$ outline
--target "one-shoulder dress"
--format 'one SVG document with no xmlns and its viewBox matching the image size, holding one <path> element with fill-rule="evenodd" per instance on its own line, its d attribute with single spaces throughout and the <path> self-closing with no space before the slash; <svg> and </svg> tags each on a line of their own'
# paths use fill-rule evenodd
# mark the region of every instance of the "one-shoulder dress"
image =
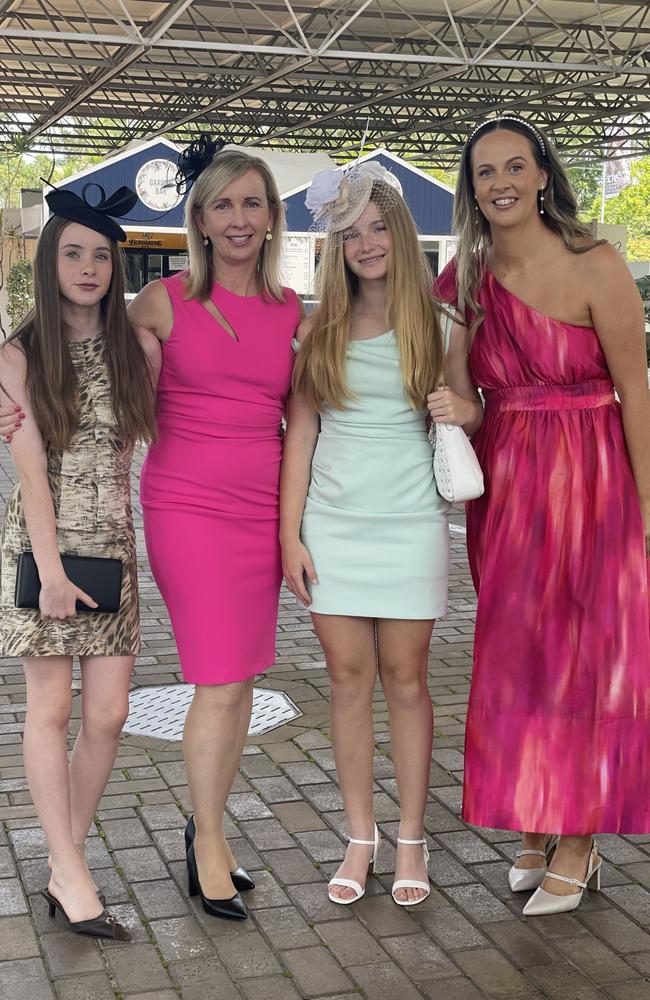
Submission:
<svg viewBox="0 0 650 1000">
<path fill-rule="evenodd" d="M 471 568 L 478 596 L 473 677 L 467 722 L 463 818 L 473 825 L 579 836 L 599 832 L 648 833 L 650 827 L 650 579 L 640 505 L 624 437 L 620 407 L 596 330 L 552 319 L 520 301 L 487 272 L 478 296 L 486 315 L 473 340 L 468 362 L 473 380 L 485 393 L 485 419 L 473 442 L 485 473 L 485 496 L 467 505 L 467 538 Z M 453 261 L 438 279 L 437 290 L 442 301 L 457 302 Z"/>
<path fill-rule="evenodd" d="M 432 449 L 427 435 L 425 410 L 414 410 L 405 395 L 401 378 L 399 349 L 394 331 L 369 339 L 348 342 L 345 380 L 354 399 L 347 401 L 343 410 L 325 407 L 320 415 L 321 426 L 311 466 L 311 478 L 301 528 L 301 537 L 311 555 L 319 582 L 310 586 L 312 602 L 309 609 L 319 614 L 401 619 L 435 619 L 446 613 L 449 557 L 448 504 L 437 492 L 432 465 Z"/>
<path fill-rule="evenodd" d="M 261 296 L 241 297 L 215 284 L 210 297 L 237 335 L 235 339 L 199 301 L 185 299 L 184 274 L 163 280 L 173 308 L 173 328 L 162 348 L 163 363 L 158 388 L 158 440 L 149 450 L 142 472 L 141 489 L 146 544 L 152 571 L 170 615 L 185 681 L 198 684 L 220 684 L 242 681 L 268 668 L 274 661 L 281 568 L 279 541 L 279 473 L 282 449 L 282 416 L 290 386 L 293 358 L 291 342 L 301 315 L 295 292 L 284 288 L 285 301 L 279 302 Z"/>
</svg>

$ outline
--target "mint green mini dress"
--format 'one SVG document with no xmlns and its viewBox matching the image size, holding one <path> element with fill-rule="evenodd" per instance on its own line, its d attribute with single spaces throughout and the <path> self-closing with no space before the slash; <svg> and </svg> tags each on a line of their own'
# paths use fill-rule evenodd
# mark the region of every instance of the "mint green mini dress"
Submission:
<svg viewBox="0 0 650 1000">
<path fill-rule="evenodd" d="M 374 338 L 349 342 L 347 354 L 347 383 L 353 398 L 342 411 L 326 407 L 320 414 L 320 430 L 312 462 L 310 483 L 301 528 L 301 537 L 311 555 L 319 582 L 310 586 L 312 601 L 309 610 L 321 614 L 402 619 L 434 619 L 446 613 L 449 563 L 448 503 L 438 495 L 433 474 L 432 449 L 426 431 L 426 410 L 412 410 L 402 387 L 398 344 L 393 330 Z"/>
</svg>

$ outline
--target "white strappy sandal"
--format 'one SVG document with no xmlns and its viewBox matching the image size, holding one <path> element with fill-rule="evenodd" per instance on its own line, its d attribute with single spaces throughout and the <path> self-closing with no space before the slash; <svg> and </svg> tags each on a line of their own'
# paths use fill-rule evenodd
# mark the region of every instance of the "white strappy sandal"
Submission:
<svg viewBox="0 0 650 1000">
<path fill-rule="evenodd" d="M 584 890 L 588 888 L 593 891 L 599 891 L 602 860 L 597 854 L 595 842 L 592 842 L 587 869 L 584 881 L 574 878 L 564 876 L 548 871 L 546 877 L 560 881 L 574 886 L 578 891 L 568 895 L 557 895 L 549 892 L 539 887 L 528 901 L 522 912 L 527 916 L 551 914 L 569 912 L 577 908 L 582 900 Z M 594 864 L 594 856 L 598 860 Z"/>
<path fill-rule="evenodd" d="M 426 899 L 430 893 L 430 886 L 429 882 L 407 879 L 401 879 L 394 882 L 392 888 L 392 896 L 395 903 L 400 906 L 414 906 L 418 905 Z M 395 893 L 401 889 L 410 889 L 408 888 L 425 890 L 425 894 L 416 900 L 401 900 L 396 898 Z M 413 845 L 421 844 L 423 847 L 423 852 L 425 864 L 428 864 L 429 858 L 429 852 L 425 838 L 415 840 L 405 839 L 398 837 L 397 840 L 398 844 Z"/>
<path fill-rule="evenodd" d="M 532 891 L 542 885 L 547 873 L 547 867 L 550 856 L 555 849 L 559 840 L 559 836 L 552 836 L 548 842 L 544 851 L 528 849 L 521 849 L 517 851 L 515 864 L 510 868 L 508 878 L 511 891 L 516 892 Z M 516 860 L 523 856 L 536 856 L 544 858 L 544 864 L 534 868 L 516 868 Z"/>
<path fill-rule="evenodd" d="M 357 881 L 343 877 L 334 876 L 328 884 L 328 897 L 334 903 L 342 905 L 347 905 L 355 902 L 362 898 L 365 893 L 365 886 L 361 886 Z M 380 841 L 378 828 L 375 823 L 374 830 L 374 839 L 371 841 L 352 838 L 348 838 L 350 844 L 373 846 L 373 853 L 368 866 L 368 872 L 371 873 L 374 869 L 377 858 Z M 339 886 L 352 889 L 356 894 L 353 898 L 344 898 L 334 895 L 329 891 L 331 886 Z"/>
</svg>

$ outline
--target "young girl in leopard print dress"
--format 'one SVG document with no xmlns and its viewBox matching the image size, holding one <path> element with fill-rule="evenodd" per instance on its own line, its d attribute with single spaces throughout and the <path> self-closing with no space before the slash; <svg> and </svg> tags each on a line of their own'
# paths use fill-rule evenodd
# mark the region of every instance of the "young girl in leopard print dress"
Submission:
<svg viewBox="0 0 650 1000">
<path fill-rule="evenodd" d="M 155 427 L 155 387 L 161 352 L 154 335 L 135 337 L 127 321 L 118 244 L 126 235 L 110 215 L 124 214 L 133 204 L 133 193 L 123 190 L 94 208 L 71 192 L 55 191 L 46 197 L 54 213 L 41 234 L 34 263 L 35 310 L 0 350 L 0 404 L 15 403 L 27 419 L 10 444 L 19 479 L 7 503 L 1 545 L 0 582 L 0 656 L 21 656 L 26 677 L 27 707 L 23 746 L 29 788 L 50 849 L 51 880 L 44 892 L 52 917 L 61 908 L 75 933 L 128 940 L 130 934 L 104 909 L 85 860 L 83 845 L 115 760 L 118 738 L 127 714 L 129 681 L 140 640 L 136 555 L 129 486 L 131 456 L 136 439 L 152 440 Z M 116 614 L 93 612 L 97 603 L 66 576 L 60 554 L 120 558 L 123 567 L 120 606 Z M 41 584 L 38 610 L 15 607 L 17 560 L 24 551 L 33 552 Z M 71 706 L 72 657 L 79 656 L 82 675 L 82 724 L 68 764 L 67 740 Z M 77 613 L 77 601 L 88 607 L 90 613 Z"/>
</svg>

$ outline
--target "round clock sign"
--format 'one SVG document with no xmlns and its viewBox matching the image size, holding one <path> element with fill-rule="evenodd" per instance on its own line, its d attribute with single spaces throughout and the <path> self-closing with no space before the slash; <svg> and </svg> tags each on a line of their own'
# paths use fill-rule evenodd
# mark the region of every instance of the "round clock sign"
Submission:
<svg viewBox="0 0 650 1000">
<path fill-rule="evenodd" d="M 142 165 L 136 176 L 135 185 L 138 196 L 145 206 L 156 211 L 167 211 L 174 208 L 182 199 L 182 195 L 178 194 L 175 184 L 176 166 L 172 161 L 160 158 L 151 160 Z"/>
</svg>

